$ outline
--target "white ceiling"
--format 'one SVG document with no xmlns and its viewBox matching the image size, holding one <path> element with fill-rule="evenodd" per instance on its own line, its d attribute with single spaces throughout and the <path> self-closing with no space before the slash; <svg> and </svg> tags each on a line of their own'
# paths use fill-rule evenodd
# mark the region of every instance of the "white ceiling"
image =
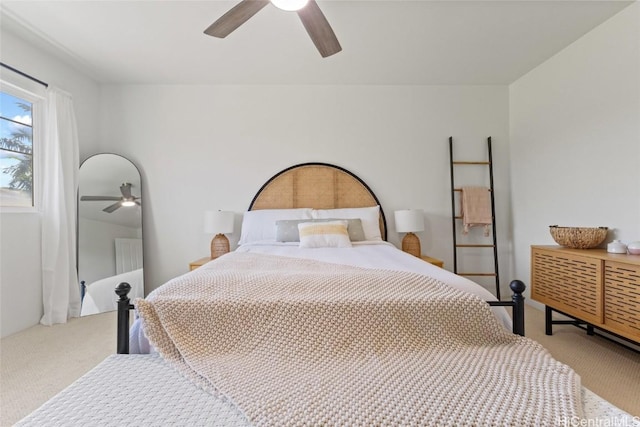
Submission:
<svg viewBox="0 0 640 427">
<path fill-rule="evenodd" d="M 234 1 L 143 0 L 79 1 L 28 1 L 2 0 L 0 4 L 3 27 L 50 49 L 56 48 L 59 54 L 101 82 L 109 83 L 226 84 L 389 84 L 430 85 L 509 84 L 627 6 L 630 1 L 538 1 L 432 1 L 418 0 L 366 1 L 317 0 L 333 28 L 343 48 L 342 52 L 328 58 L 321 58 L 295 13 L 281 11 L 270 4 L 224 40 L 203 35 L 204 29 L 238 2 Z"/>
</svg>

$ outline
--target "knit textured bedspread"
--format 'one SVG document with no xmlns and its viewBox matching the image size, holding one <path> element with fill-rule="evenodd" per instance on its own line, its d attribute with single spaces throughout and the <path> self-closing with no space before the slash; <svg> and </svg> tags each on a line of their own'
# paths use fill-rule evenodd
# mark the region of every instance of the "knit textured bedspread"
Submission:
<svg viewBox="0 0 640 427">
<path fill-rule="evenodd" d="M 412 273 L 354 267 L 269 255 L 231 253 L 191 274 L 174 279 L 136 303 L 148 338 L 162 356 L 198 385 L 235 403 L 253 425 L 294 426 L 342 425 L 346 426 L 409 425 L 503 425 L 526 426 L 554 425 L 581 415 L 580 380 L 575 372 L 555 359 L 535 341 L 511 334 L 500 325 L 485 302 L 428 277 Z"/>
</svg>

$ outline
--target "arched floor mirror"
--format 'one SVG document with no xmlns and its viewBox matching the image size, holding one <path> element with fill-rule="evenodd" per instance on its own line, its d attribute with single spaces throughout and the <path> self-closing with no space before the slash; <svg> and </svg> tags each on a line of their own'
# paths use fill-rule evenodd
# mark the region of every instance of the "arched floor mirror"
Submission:
<svg viewBox="0 0 640 427">
<path fill-rule="evenodd" d="M 78 274 L 82 298 L 81 316 L 117 310 L 115 288 L 120 282 L 128 282 L 132 287 L 131 293 L 136 297 L 144 297 L 143 262 L 141 179 L 138 168 L 129 160 L 119 155 L 106 153 L 93 155 L 85 160 L 80 167 L 78 197 Z"/>
</svg>

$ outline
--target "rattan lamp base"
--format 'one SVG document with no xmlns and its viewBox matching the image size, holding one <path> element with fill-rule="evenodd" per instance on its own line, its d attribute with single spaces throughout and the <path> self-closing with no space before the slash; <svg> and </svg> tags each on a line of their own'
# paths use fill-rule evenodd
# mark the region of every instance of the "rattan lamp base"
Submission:
<svg viewBox="0 0 640 427">
<path fill-rule="evenodd" d="M 211 240 L 211 258 L 213 259 L 230 252 L 230 246 L 228 238 L 223 234 L 218 234 Z"/>
<path fill-rule="evenodd" d="M 417 257 L 421 257 L 421 247 L 419 238 L 415 233 L 410 232 L 405 235 L 402 241 L 402 250 L 408 253 Z"/>
</svg>

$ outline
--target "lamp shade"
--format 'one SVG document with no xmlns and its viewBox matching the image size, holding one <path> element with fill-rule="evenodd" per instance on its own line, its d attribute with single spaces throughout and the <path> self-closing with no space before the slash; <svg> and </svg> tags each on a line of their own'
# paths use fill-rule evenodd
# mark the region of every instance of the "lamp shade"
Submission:
<svg viewBox="0 0 640 427">
<path fill-rule="evenodd" d="M 395 224 L 396 231 L 400 233 L 405 232 L 419 232 L 424 230 L 424 214 L 423 210 L 419 209 L 408 209 L 404 210 L 399 210 L 394 212 Z"/>
<path fill-rule="evenodd" d="M 204 231 L 208 234 L 225 234 L 232 233 L 234 229 L 234 213 L 229 211 L 205 211 Z"/>
</svg>

